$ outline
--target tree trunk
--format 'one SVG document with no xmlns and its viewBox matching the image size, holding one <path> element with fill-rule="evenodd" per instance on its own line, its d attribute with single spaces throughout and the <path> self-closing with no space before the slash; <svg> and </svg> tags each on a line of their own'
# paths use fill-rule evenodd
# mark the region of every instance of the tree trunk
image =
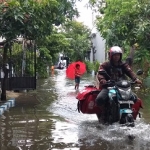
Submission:
<svg viewBox="0 0 150 150">
<path fill-rule="evenodd" d="M 2 69 L 6 71 L 4 71 L 4 76 L 2 86 L 2 90 L 1 97 L 1 101 L 6 101 L 6 84 L 8 76 L 8 70 L 6 69 Z M 6 67 L 6 66 L 5 65 L 5 67 Z M 3 68 L 4 68 L 4 67 L 3 66 Z"/>
<path fill-rule="evenodd" d="M 8 43 L 4 44 L 3 58 L 3 68 L 4 76 L 3 81 L 1 87 L 2 85 L 1 89 L 2 89 L 1 97 L 1 101 L 6 101 L 6 83 L 8 76 L 8 70 L 6 66 L 7 58 L 8 44 L 6 44 Z"/>
</svg>

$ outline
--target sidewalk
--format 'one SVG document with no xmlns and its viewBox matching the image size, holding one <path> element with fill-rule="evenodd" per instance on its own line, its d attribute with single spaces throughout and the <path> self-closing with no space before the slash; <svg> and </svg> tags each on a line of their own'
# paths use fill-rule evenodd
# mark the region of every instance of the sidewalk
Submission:
<svg viewBox="0 0 150 150">
<path fill-rule="evenodd" d="M 36 92 L 32 93 L 34 92 L 18 92 L 10 91 L 6 91 L 7 100 L 5 101 L 0 101 L 0 114 L 1 116 L 4 112 L 5 111 L 9 109 L 10 107 L 14 107 L 15 106 L 19 104 L 17 103 L 22 103 L 26 104 L 29 103 L 33 103 L 33 102 L 38 104 L 39 102 L 36 97 Z"/>
</svg>

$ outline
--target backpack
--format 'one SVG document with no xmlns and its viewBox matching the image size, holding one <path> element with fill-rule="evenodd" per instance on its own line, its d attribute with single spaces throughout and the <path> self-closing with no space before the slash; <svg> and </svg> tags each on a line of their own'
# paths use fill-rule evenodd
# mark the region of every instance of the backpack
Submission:
<svg viewBox="0 0 150 150">
<path fill-rule="evenodd" d="M 84 114 L 99 114 L 101 111 L 101 109 L 96 105 L 95 100 L 100 91 L 100 89 L 98 89 L 94 86 L 92 85 L 88 85 L 90 86 L 85 86 L 85 90 L 84 88 L 81 92 L 80 91 L 76 97 L 76 99 L 78 99 L 77 107 L 78 111 L 78 112 L 82 112 Z"/>
</svg>

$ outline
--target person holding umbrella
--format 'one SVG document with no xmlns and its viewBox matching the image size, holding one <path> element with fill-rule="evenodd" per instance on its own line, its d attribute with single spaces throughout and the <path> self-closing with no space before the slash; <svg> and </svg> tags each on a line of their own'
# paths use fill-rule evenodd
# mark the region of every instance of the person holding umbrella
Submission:
<svg viewBox="0 0 150 150">
<path fill-rule="evenodd" d="M 75 91 L 77 89 L 78 91 L 79 87 L 81 74 L 80 70 L 80 66 L 81 65 L 77 64 L 75 66 Z"/>
<path fill-rule="evenodd" d="M 66 70 L 66 76 L 67 78 L 75 81 L 75 90 L 79 89 L 80 79 L 82 75 L 86 72 L 86 64 L 84 62 L 78 61 L 77 62 L 73 62 L 70 64 L 69 65 Z"/>
</svg>

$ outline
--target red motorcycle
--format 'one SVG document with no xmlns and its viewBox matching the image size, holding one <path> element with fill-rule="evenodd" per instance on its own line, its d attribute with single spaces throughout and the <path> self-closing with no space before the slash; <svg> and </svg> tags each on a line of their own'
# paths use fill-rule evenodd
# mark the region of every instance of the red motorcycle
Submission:
<svg viewBox="0 0 150 150">
<path fill-rule="evenodd" d="M 136 97 L 136 98 L 137 99 L 133 99 L 133 93 L 131 90 L 131 85 L 135 83 L 130 81 L 124 80 L 118 82 L 110 81 L 107 82 L 108 86 L 109 94 L 109 99 L 106 104 L 106 106 L 101 106 L 101 107 L 96 105 L 95 100 L 101 89 L 96 88 L 96 86 L 90 85 L 85 87 L 85 89 L 78 93 L 77 97 L 76 97 L 78 100 L 77 108 L 78 106 L 78 112 L 82 112 L 84 114 L 96 114 L 100 123 L 106 123 L 111 124 L 115 122 L 119 122 L 120 124 L 124 124 L 128 126 L 134 126 L 134 120 L 136 120 L 138 113 L 140 118 L 140 116 L 141 116 L 139 112 L 140 108 L 142 108 L 142 100 Z M 140 70 L 139 73 L 137 72 L 138 76 L 140 74 Z M 135 94 L 134 97 L 135 98 Z"/>
</svg>

